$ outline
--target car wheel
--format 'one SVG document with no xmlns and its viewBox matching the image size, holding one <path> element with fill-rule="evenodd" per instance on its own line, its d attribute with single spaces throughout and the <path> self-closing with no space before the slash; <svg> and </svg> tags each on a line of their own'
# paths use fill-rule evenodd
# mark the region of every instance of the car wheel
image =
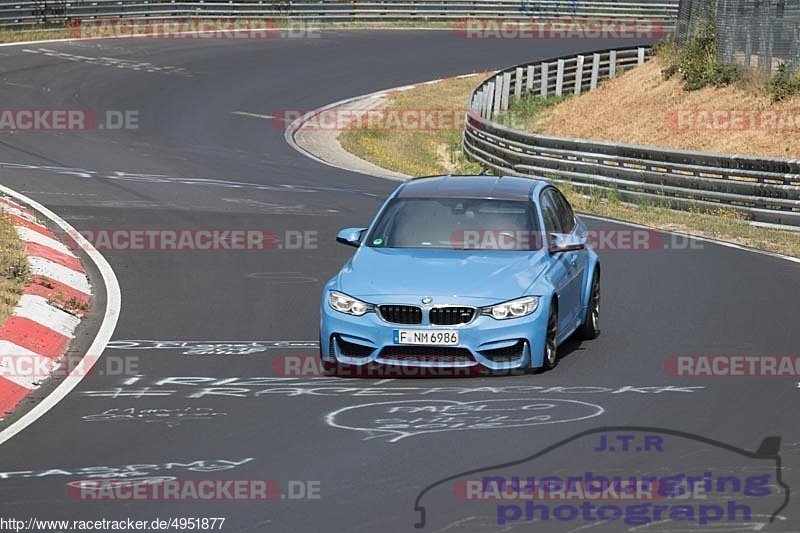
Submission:
<svg viewBox="0 0 800 533">
<path fill-rule="evenodd" d="M 557 344 L 558 322 L 558 310 L 555 301 L 551 307 L 547 323 L 543 362 L 541 371 L 545 371 L 553 369 L 558 363 Z"/>
<path fill-rule="evenodd" d="M 584 340 L 589 340 L 597 338 L 600 333 L 599 321 L 600 317 L 600 277 L 599 272 L 596 268 L 593 275 L 590 291 L 590 298 L 585 319 L 579 328 L 578 333 L 580 338 Z"/>
</svg>

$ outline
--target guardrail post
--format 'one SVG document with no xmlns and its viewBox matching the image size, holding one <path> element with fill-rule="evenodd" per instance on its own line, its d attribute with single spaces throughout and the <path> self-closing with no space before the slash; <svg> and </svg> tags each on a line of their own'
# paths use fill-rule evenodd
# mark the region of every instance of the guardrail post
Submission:
<svg viewBox="0 0 800 533">
<path fill-rule="evenodd" d="M 507 72 L 503 74 L 502 79 L 501 110 L 506 111 L 509 106 L 510 90 L 511 72 Z"/>
<path fill-rule="evenodd" d="M 486 92 L 485 111 L 484 116 L 487 120 L 491 120 L 493 112 L 493 107 L 495 90 L 495 86 L 494 82 L 489 82 L 486 87 Z"/>
<path fill-rule="evenodd" d="M 645 48 L 639 46 L 638 51 L 638 65 L 640 65 L 644 64 L 645 60 Z"/>
<path fill-rule="evenodd" d="M 541 76 L 541 80 L 540 97 L 547 97 L 548 87 L 548 63 L 542 63 L 540 68 Z"/>
<path fill-rule="evenodd" d="M 582 88 L 582 82 L 584 66 L 585 59 L 585 55 L 578 55 L 577 58 L 576 69 L 575 80 L 574 95 L 580 95 Z"/>
<path fill-rule="evenodd" d="M 476 92 L 474 99 L 470 108 L 471 111 L 475 111 L 483 117 L 483 102 L 484 94 L 482 89 Z"/>
<path fill-rule="evenodd" d="M 500 112 L 501 106 L 502 84 L 502 76 L 499 75 L 495 77 L 494 88 L 493 107 L 492 114 L 494 115 Z"/>
<path fill-rule="evenodd" d="M 609 52 L 609 79 L 615 78 L 616 74 L 617 53 L 615 49 Z"/>
<path fill-rule="evenodd" d="M 527 69 L 526 92 L 532 92 L 534 87 L 535 67 L 534 65 L 528 65 Z"/>
<path fill-rule="evenodd" d="M 555 91 L 557 96 L 562 96 L 563 92 L 563 81 L 565 61 L 563 59 L 559 59 L 557 62 L 556 87 Z"/>
<path fill-rule="evenodd" d="M 590 91 L 597 88 L 599 74 L 600 54 L 595 52 L 593 55 L 593 61 L 591 74 L 590 85 Z"/>
<path fill-rule="evenodd" d="M 514 94 L 516 98 L 520 98 L 522 93 L 523 79 L 523 67 L 517 67 L 515 73 L 515 79 Z"/>
</svg>

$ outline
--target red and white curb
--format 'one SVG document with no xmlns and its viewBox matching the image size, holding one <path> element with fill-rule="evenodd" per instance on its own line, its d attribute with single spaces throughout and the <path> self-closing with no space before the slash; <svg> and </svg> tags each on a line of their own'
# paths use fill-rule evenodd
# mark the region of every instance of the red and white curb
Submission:
<svg viewBox="0 0 800 533">
<path fill-rule="evenodd" d="M 34 212 L 62 230 L 93 264 L 98 276 L 94 295 L 96 300 L 101 288 L 105 307 L 101 318 L 96 310 L 100 324 L 81 360 L 81 365 L 60 380 L 54 389 L 16 420 L 0 432 L 0 445 L 17 435 L 58 404 L 85 378 L 101 358 L 116 327 L 122 303 L 118 280 L 111 266 L 90 242 L 66 221 L 38 202 L 1 184 L 0 193 L 11 199 L 16 205 L 7 204 L 9 213 L 17 216 L 18 225 L 41 234 L 41 224 L 20 214 L 30 215 Z M 64 276 L 65 269 L 72 272 L 76 259 L 68 247 L 66 254 L 58 245 L 44 256 L 40 253 L 30 253 L 43 261 L 34 260 L 31 269 L 36 279 L 45 281 L 53 286 L 38 284 L 44 289 L 36 288 L 35 291 L 47 291 L 44 297 L 41 292 L 30 296 L 41 296 L 46 299 L 58 295 L 77 298 L 72 304 L 79 302 L 78 296 L 89 294 L 84 291 L 88 286 L 85 274 Z M 42 343 L 56 343 L 64 330 L 55 329 L 53 335 L 39 338 Z M 33 236 L 39 241 L 26 241 L 29 250 L 40 250 L 39 246 L 52 241 Z M 54 324 L 53 316 L 64 318 L 59 312 L 63 309 L 51 309 L 52 314 L 48 313 L 47 324 Z M 48 349 L 28 350 L 36 355 L 50 353 Z M 38 307 L 39 312 L 31 315 L 39 318 L 42 308 Z M 57 273 L 55 278 L 49 278 L 48 274 Z M 22 341 L 11 341 L 18 346 Z M 52 238 L 52 234 L 46 234 L 42 236 Z M 71 323 L 68 318 L 62 325 Z M 22 232 L 29 236 L 31 232 Z M 29 313 L 25 318 L 32 318 Z"/>
<path fill-rule="evenodd" d="M 38 220 L 30 209 L 10 199 L 0 197 L 0 209 L 9 216 L 19 237 L 25 246 L 31 281 L 25 289 L 12 313 L 0 326 L 0 414 L 9 412 L 55 370 L 59 368 L 59 361 L 64 354 L 84 313 L 88 310 L 92 292 L 84 268 L 77 256 Z"/>
</svg>

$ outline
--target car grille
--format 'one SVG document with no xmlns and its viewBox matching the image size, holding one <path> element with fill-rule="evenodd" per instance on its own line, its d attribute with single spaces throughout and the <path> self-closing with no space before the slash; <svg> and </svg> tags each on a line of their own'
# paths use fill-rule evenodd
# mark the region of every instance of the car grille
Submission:
<svg viewBox="0 0 800 533">
<path fill-rule="evenodd" d="M 403 346 L 390 346 L 384 348 L 380 354 L 380 358 L 386 361 L 430 363 L 471 363 L 475 361 L 470 351 L 464 348 L 450 347 Z"/>
<path fill-rule="evenodd" d="M 393 305 L 382 305 L 378 308 L 382 318 L 388 322 L 400 324 L 421 324 L 422 320 L 422 312 L 420 307 L 415 306 Z"/>
<path fill-rule="evenodd" d="M 373 347 L 345 341 L 338 337 L 335 338 L 340 354 L 346 357 L 357 358 L 365 358 L 371 356 L 374 349 Z"/>
<path fill-rule="evenodd" d="M 480 353 L 485 357 L 496 363 L 504 363 L 517 362 L 523 357 L 525 345 L 524 341 L 520 340 L 512 346 L 482 351 Z"/>
<path fill-rule="evenodd" d="M 436 325 L 451 325 L 464 324 L 471 321 L 475 313 L 475 309 L 470 307 L 438 307 L 436 308 L 432 308 L 429 313 L 430 323 Z"/>
</svg>

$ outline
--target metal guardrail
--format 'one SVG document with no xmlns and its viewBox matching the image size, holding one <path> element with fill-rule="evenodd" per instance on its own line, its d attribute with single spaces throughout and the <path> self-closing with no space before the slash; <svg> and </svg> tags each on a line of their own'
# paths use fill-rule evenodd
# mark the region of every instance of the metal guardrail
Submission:
<svg viewBox="0 0 800 533">
<path fill-rule="evenodd" d="M 54 1 L 38 0 L 36 1 L 0 2 L 0 27 L 35 27 L 63 25 L 75 19 L 147 17 L 171 18 L 208 17 L 266 18 L 337 22 L 413 21 L 451 22 L 467 18 L 609 18 L 647 19 L 668 21 L 674 25 L 678 11 L 678 0 L 448 0 L 324 1 L 261 0 L 243 1 L 212 0 L 208 1 L 128 0 L 88 0 Z"/>
<path fill-rule="evenodd" d="M 598 190 L 615 191 L 621 199 L 628 201 L 646 201 L 680 209 L 708 211 L 721 208 L 742 213 L 753 221 L 800 227 L 800 159 L 785 159 L 706 153 L 547 136 L 516 130 L 492 121 L 493 117 L 507 109 L 511 98 L 573 93 L 591 90 L 602 80 L 615 76 L 621 68 L 629 68 L 643 62 L 650 52 L 646 47 L 623 50 L 613 50 L 512 67 L 496 74 L 474 89 L 470 97 L 462 148 L 467 157 L 500 174 L 547 178 L 570 183 L 582 191 Z"/>
</svg>

